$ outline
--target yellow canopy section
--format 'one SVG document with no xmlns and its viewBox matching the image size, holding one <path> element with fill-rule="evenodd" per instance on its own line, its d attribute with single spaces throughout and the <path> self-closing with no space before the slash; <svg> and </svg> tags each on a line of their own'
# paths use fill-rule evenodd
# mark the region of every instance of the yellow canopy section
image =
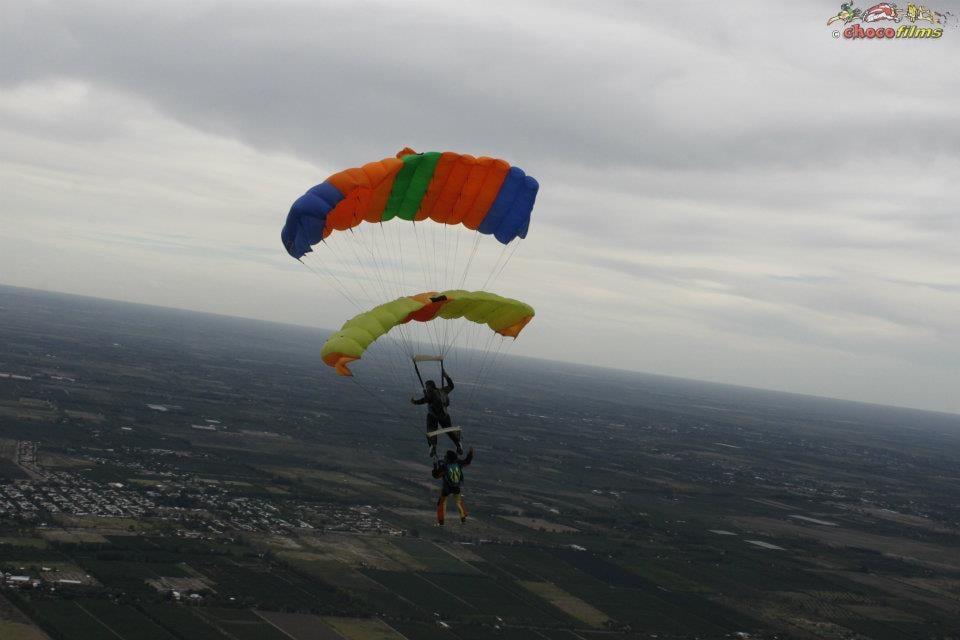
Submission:
<svg viewBox="0 0 960 640">
<path fill-rule="evenodd" d="M 351 362 L 358 360 L 370 345 L 397 325 L 411 321 L 428 322 L 437 319 L 463 319 L 480 324 L 484 324 L 500 335 L 516 338 L 536 313 L 530 305 L 517 300 L 482 291 L 449 290 L 442 292 L 431 292 L 400 298 L 378 306 L 347 321 L 340 330 L 329 337 L 322 349 L 321 354 L 325 363 L 336 368 L 338 374 L 346 376 L 353 375 L 347 365 Z"/>
</svg>

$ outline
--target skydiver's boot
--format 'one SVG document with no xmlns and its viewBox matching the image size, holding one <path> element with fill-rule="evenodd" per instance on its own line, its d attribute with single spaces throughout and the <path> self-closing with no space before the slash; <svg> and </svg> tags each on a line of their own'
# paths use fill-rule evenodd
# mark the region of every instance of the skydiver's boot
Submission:
<svg viewBox="0 0 960 640">
<path fill-rule="evenodd" d="M 464 451 L 460 440 L 456 440 L 456 451 L 458 455 L 463 455 Z"/>
<path fill-rule="evenodd" d="M 437 455 L 436 446 L 435 444 L 429 446 L 429 457 L 430 457 L 435 460 L 437 459 Z"/>
</svg>

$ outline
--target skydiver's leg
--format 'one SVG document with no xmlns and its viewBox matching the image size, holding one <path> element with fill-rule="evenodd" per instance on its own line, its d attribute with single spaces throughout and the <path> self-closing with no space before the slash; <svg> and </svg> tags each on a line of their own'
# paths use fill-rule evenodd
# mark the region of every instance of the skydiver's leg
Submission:
<svg viewBox="0 0 960 640">
<path fill-rule="evenodd" d="M 442 491 L 437 503 L 437 521 L 439 526 L 443 526 L 445 517 L 447 494 Z"/>
<path fill-rule="evenodd" d="M 449 437 L 453 442 L 455 444 L 458 455 L 463 455 L 463 448 L 461 444 L 461 433 L 452 431 L 447 433 Z M 452 420 L 448 413 L 445 417 L 439 419 L 439 424 L 444 428 L 452 428 Z"/>
<path fill-rule="evenodd" d="M 462 524 L 466 521 L 468 514 L 465 503 L 463 500 L 462 494 L 458 492 L 455 495 L 455 499 Z"/>
<path fill-rule="evenodd" d="M 436 458 L 437 435 L 427 436 L 427 440 L 429 448 L 429 456 Z M 437 430 L 438 419 L 430 413 L 427 413 L 427 432 L 431 432 Z"/>
</svg>

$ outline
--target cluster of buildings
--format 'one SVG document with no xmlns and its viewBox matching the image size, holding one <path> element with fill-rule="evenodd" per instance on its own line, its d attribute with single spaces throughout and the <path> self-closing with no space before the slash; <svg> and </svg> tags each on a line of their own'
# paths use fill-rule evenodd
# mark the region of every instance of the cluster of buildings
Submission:
<svg viewBox="0 0 960 640">
<path fill-rule="evenodd" d="M 17 441 L 15 454 L 17 463 L 29 473 L 39 475 L 44 474 L 37 464 L 38 447 L 37 443 L 30 441 Z"/>
<path fill-rule="evenodd" d="M 152 449 L 129 448 L 124 447 L 116 450 L 108 449 L 102 451 L 110 454 L 110 456 L 86 454 L 80 456 L 94 464 L 108 464 L 112 466 L 125 468 L 137 473 L 141 473 L 168 478 L 183 477 L 188 477 L 176 471 L 175 458 L 190 457 L 191 454 L 164 449 Z"/>
<path fill-rule="evenodd" d="M 35 589 L 40 587 L 42 583 L 42 579 L 29 575 L 21 575 L 5 572 L 0 572 L 0 577 L 2 577 L 2 586 L 15 589 Z"/>
<path fill-rule="evenodd" d="M 222 486 L 215 485 L 177 482 L 161 488 L 169 495 L 172 490 L 180 501 L 187 499 L 191 508 L 160 509 L 163 515 L 191 522 L 194 530 L 183 533 L 189 537 L 214 536 L 230 531 L 257 532 L 283 536 L 296 531 L 308 531 L 312 530 L 403 535 L 404 531 L 388 524 L 378 517 L 376 508 L 369 506 L 347 506 L 291 500 L 284 500 L 278 505 L 262 497 L 237 495 Z"/>
<path fill-rule="evenodd" d="M 58 569 L 49 567 L 42 567 L 38 575 L 34 572 L 23 572 L 28 567 L 19 567 L 20 572 L 0 572 L 0 586 L 11 589 L 26 590 L 33 590 L 44 588 L 52 591 L 59 587 L 68 587 L 97 584 L 94 579 L 77 571 L 71 571 L 63 572 Z"/>
<path fill-rule="evenodd" d="M 41 514 L 64 514 L 76 516 L 125 517 L 135 518 L 143 516 L 157 507 L 151 499 L 135 491 L 125 490 L 121 483 L 104 484 L 89 480 L 80 475 L 64 472 L 46 473 L 41 480 L 19 480 L 0 486 L 0 517 L 11 517 L 28 520 L 36 518 Z"/>
<path fill-rule="evenodd" d="M 211 537 L 230 532 L 268 533 L 278 535 L 314 530 L 395 535 L 404 535 L 403 531 L 383 521 L 373 506 L 351 506 L 312 502 L 297 499 L 243 494 L 242 489 L 180 471 L 175 464 L 179 452 L 152 449 L 131 451 L 117 459 L 85 455 L 92 462 L 124 467 L 153 478 L 141 484 L 126 484 L 118 482 L 98 482 L 78 473 L 45 470 L 36 463 L 36 443 L 22 441 L 17 444 L 18 463 L 30 474 L 31 479 L 16 480 L 0 485 L 0 517 L 29 521 L 60 515 L 136 519 L 148 517 L 180 523 L 184 528 L 181 534 L 191 537 Z"/>
</svg>

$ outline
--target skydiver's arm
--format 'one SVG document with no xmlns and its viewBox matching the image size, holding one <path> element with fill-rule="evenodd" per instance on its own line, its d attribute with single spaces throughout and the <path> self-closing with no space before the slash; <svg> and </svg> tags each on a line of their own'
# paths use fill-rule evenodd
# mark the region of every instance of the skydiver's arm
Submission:
<svg viewBox="0 0 960 640">
<path fill-rule="evenodd" d="M 431 474 L 433 478 L 438 478 L 442 477 L 445 471 L 445 466 L 441 464 L 435 464 L 432 470 Z"/>
<path fill-rule="evenodd" d="M 467 456 L 459 463 L 463 466 L 468 466 L 472 461 L 474 454 L 474 450 L 472 446 L 469 450 Z"/>
<path fill-rule="evenodd" d="M 411 403 L 417 405 L 421 405 L 427 402 L 427 400 L 426 396 L 425 396 L 418 399 L 411 397 Z"/>
<path fill-rule="evenodd" d="M 443 374 L 444 379 L 449 383 L 443 388 L 444 392 L 448 393 L 452 391 L 455 387 L 454 383 L 451 377 L 445 371 Z"/>
</svg>

